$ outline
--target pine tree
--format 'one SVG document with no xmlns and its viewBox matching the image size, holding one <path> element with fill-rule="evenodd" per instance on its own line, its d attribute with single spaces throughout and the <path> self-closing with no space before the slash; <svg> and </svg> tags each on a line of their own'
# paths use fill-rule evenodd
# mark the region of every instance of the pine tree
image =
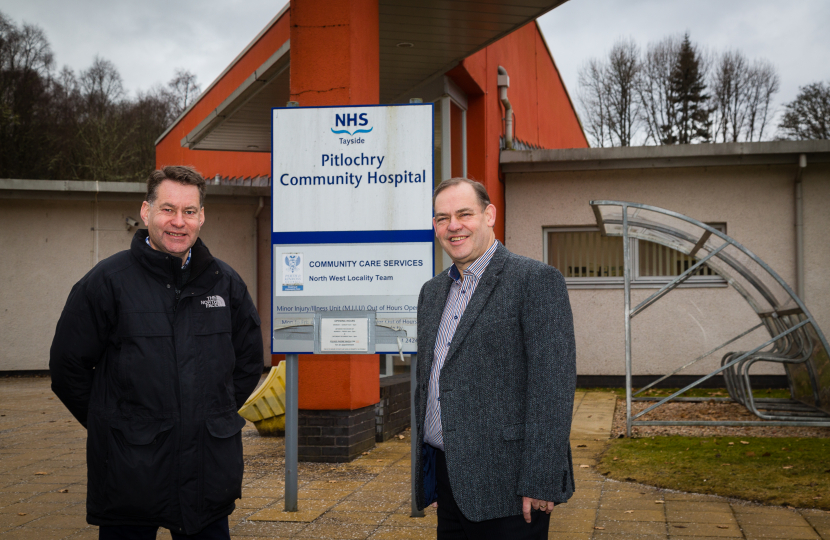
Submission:
<svg viewBox="0 0 830 540">
<path fill-rule="evenodd" d="M 662 127 L 662 144 L 687 144 L 695 142 L 710 142 L 710 111 L 708 105 L 708 96 L 705 92 L 706 88 L 700 57 L 697 48 L 693 46 L 687 33 L 684 37 L 674 63 L 670 76 L 670 99 L 672 122 Z"/>
</svg>

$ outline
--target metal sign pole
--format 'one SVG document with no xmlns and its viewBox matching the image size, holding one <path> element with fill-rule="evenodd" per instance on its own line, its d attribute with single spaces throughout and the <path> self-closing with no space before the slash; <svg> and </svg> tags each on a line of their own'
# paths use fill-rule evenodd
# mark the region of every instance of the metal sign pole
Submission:
<svg viewBox="0 0 830 540">
<path fill-rule="evenodd" d="M 410 394 L 411 392 L 410 407 L 411 411 L 410 418 L 411 450 L 411 513 L 410 517 L 425 517 L 423 510 L 418 510 L 416 500 L 416 482 L 417 478 L 416 471 L 416 458 L 417 438 L 418 434 L 416 420 L 415 397 L 417 390 L 417 380 L 416 376 L 417 370 L 417 354 L 412 354 L 410 359 L 411 365 L 410 375 L 411 379 L 410 384 Z"/>
<path fill-rule="evenodd" d="M 285 440 L 285 512 L 298 512 L 298 384 L 298 354 L 286 354 Z"/>
<path fill-rule="evenodd" d="M 623 204 L 622 209 L 623 214 L 622 218 L 624 261 L 624 307 L 625 317 L 624 321 L 625 335 L 625 365 L 626 373 L 625 377 L 626 391 L 626 437 L 630 438 L 632 422 L 631 414 L 632 406 L 632 372 L 631 329 L 631 250 L 628 227 L 628 207 Z"/>
</svg>

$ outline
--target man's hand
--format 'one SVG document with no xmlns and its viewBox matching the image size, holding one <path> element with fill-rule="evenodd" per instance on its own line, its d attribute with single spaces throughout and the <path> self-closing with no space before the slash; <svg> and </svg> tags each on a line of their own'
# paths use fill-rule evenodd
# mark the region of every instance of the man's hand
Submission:
<svg viewBox="0 0 830 540">
<path fill-rule="evenodd" d="M 430 506 L 437 509 L 438 507 L 438 502 L 436 501 L 432 503 L 431 502 Z"/>
<path fill-rule="evenodd" d="M 526 522 L 531 524 L 531 509 L 543 511 L 550 515 L 555 503 L 548 501 L 544 501 L 527 497 L 522 497 L 523 505 L 523 515 Z"/>
</svg>

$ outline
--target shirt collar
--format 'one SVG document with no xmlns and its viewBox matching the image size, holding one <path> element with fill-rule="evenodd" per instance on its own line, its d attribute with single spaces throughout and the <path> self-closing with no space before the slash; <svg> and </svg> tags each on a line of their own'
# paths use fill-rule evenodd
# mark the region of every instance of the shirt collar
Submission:
<svg viewBox="0 0 830 540">
<path fill-rule="evenodd" d="M 191 259 L 192 252 L 192 248 L 188 250 L 188 255 L 185 261 L 182 266 L 182 269 L 186 268 L 189 264 Z M 148 235 L 145 239 L 146 244 L 152 248 L 151 244 L 150 243 L 149 237 Z"/>
<path fill-rule="evenodd" d="M 464 270 L 464 275 L 474 275 L 478 281 L 480 279 L 487 267 L 500 241 L 495 240 L 491 246 L 477 259 Z M 449 269 L 448 274 L 451 278 L 457 282 L 461 280 L 461 274 L 454 263 Z"/>
</svg>

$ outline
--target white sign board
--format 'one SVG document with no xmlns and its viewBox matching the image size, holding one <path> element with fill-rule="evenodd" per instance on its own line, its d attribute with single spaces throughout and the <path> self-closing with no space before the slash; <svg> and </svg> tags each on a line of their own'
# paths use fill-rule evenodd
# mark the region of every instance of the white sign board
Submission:
<svg viewBox="0 0 830 540">
<path fill-rule="evenodd" d="M 420 287 L 433 275 L 433 242 L 431 198 L 433 187 L 433 104 L 273 109 L 272 138 L 272 242 L 273 254 L 272 353 L 312 353 L 314 349 L 313 314 L 343 311 L 376 311 L 375 353 L 416 352 L 416 304 Z"/>
</svg>

